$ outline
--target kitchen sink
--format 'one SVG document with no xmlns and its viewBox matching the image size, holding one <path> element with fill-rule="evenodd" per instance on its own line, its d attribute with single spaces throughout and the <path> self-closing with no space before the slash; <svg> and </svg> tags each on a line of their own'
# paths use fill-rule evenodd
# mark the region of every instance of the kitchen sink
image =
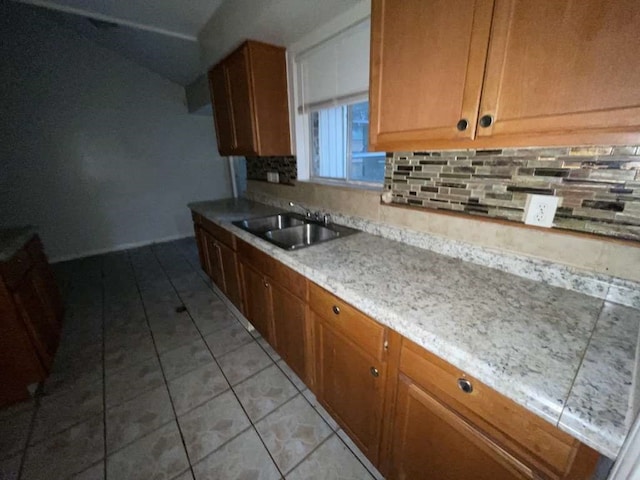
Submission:
<svg viewBox="0 0 640 480">
<path fill-rule="evenodd" d="M 356 233 L 358 230 L 331 223 L 325 224 L 294 213 L 283 213 L 266 217 L 246 219 L 233 222 L 233 224 L 281 248 L 288 250 L 300 249 Z"/>
<path fill-rule="evenodd" d="M 333 239 L 340 236 L 339 232 L 328 228 L 324 226 L 313 223 L 308 223 L 299 226 L 278 230 L 270 231 L 265 233 L 265 238 L 269 241 L 285 249 L 294 249 L 303 247 Z"/>
<path fill-rule="evenodd" d="M 252 233 L 262 233 L 270 231 L 283 229 L 295 226 L 300 226 L 305 224 L 303 217 L 295 214 L 287 214 L 283 213 L 266 217 L 247 219 L 236 222 L 232 222 L 237 226 Z"/>
</svg>

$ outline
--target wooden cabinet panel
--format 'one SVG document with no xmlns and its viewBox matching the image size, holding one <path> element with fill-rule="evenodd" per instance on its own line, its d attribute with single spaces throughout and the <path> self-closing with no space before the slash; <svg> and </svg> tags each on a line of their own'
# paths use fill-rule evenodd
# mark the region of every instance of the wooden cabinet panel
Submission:
<svg viewBox="0 0 640 480">
<path fill-rule="evenodd" d="M 221 243 L 218 243 L 224 280 L 224 284 L 225 288 L 224 293 L 235 306 L 241 311 L 243 310 L 242 303 L 241 285 L 236 253 L 228 247 Z"/>
<path fill-rule="evenodd" d="M 271 280 L 271 296 L 272 302 L 275 348 L 289 366 L 305 383 L 309 384 L 307 368 L 307 343 L 306 304 Z"/>
<path fill-rule="evenodd" d="M 39 294 L 35 284 L 33 271 L 31 271 L 25 277 L 16 287 L 13 291 L 13 300 L 16 306 L 18 313 L 42 363 L 46 370 L 51 366 L 60 339 L 58 325 L 52 324 L 52 314 L 47 310 L 48 305 Z"/>
<path fill-rule="evenodd" d="M 206 245 L 205 234 L 202 228 L 198 224 L 194 224 L 194 228 L 200 264 L 202 269 L 206 272 L 208 272 L 208 262 L 206 254 Z"/>
<path fill-rule="evenodd" d="M 284 59 L 284 50 L 258 42 L 248 42 L 251 68 L 251 83 L 253 87 L 254 97 L 256 129 L 258 146 L 257 150 L 265 156 L 269 152 L 290 152 L 291 146 L 289 131 L 289 120 L 286 65 Z"/>
<path fill-rule="evenodd" d="M 336 419 L 361 450 L 376 465 L 378 460 L 382 425 L 382 419 L 386 373 L 386 364 L 366 353 L 357 345 L 314 316 L 314 324 L 317 397 L 330 414 Z"/>
<path fill-rule="evenodd" d="M 253 99 L 250 82 L 250 76 L 248 58 L 248 52 L 246 46 L 232 53 L 225 63 L 229 78 L 229 92 L 232 116 L 234 125 L 235 141 L 234 153 L 238 154 L 249 155 L 257 154 L 257 142 L 255 134 L 255 125 Z"/>
<path fill-rule="evenodd" d="M 423 478 L 428 471 L 429 477 L 446 480 L 506 480 L 535 478 L 532 471 L 426 392 L 413 383 L 407 377 L 401 376 L 398 389 L 397 412 L 395 419 L 395 434 L 392 446 L 392 464 L 391 479 L 412 479 Z"/>
<path fill-rule="evenodd" d="M 271 311 L 271 302 L 269 284 L 262 274 L 252 268 L 243 261 L 240 262 L 243 282 L 243 291 L 245 303 L 245 315 L 257 331 L 270 343 L 274 344 Z"/>
<path fill-rule="evenodd" d="M 215 116 L 219 152 L 224 155 L 291 155 L 285 49 L 255 41 L 247 41 L 224 59 L 209 72 L 209 79 Z"/>
<path fill-rule="evenodd" d="M 494 143 L 535 145 L 549 143 L 543 139 L 564 139 L 565 143 L 638 143 L 640 138 L 640 68 L 637 59 L 640 40 L 636 26 L 640 23 L 640 3 L 634 0 L 589 0 L 557 2 L 534 2 L 523 0 L 496 0 L 495 10 L 480 115 L 493 115 L 494 121 L 490 127 L 478 129 L 478 135 L 494 137 Z"/>
<path fill-rule="evenodd" d="M 236 145 L 235 134 L 233 126 L 234 122 L 231 109 L 230 100 L 228 93 L 228 76 L 224 64 L 219 64 L 212 69 L 209 73 L 209 85 L 214 114 L 214 118 L 219 152 L 223 155 L 230 155 L 234 150 Z"/>
<path fill-rule="evenodd" d="M 640 43 L 636 26 L 640 21 L 640 3 L 633 0 L 610 1 L 604 0 L 537 2 L 522 0 L 462 0 L 408 1 L 372 0 L 371 82 L 370 86 L 371 122 L 370 147 L 376 150 L 414 150 L 592 144 L 635 144 L 640 142 L 640 68 L 636 58 Z"/>
<path fill-rule="evenodd" d="M 214 283 L 224 292 L 226 288 L 225 288 L 220 247 L 213 237 L 205 231 L 204 234 L 204 242 L 206 247 L 207 269 L 206 271 Z"/>
<path fill-rule="evenodd" d="M 474 135 L 489 37 L 493 0 L 406 0 L 399 2 L 388 0 L 372 0 L 372 29 L 370 103 L 370 147 L 375 150 L 398 150 L 409 143 L 417 145 L 432 140 L 472 139 Z M 462 131 L 457 128 L 458 122 L 463 119 L 468 123 Z"/>
<path fill-rule="evenodd" d="M 309 289 L 309 305 L 324 321 L 342 334 L 346 336 L 368 354 L 380 360 L 382 359 L 385 333 L 385 328 L 345 302 L 323 289 L 312 283 Z"/>
</svg>

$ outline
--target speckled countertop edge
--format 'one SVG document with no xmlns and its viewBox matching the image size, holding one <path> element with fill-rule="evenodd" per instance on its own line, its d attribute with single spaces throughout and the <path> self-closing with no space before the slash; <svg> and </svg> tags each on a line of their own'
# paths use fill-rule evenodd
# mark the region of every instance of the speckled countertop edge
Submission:
<svg viewBox="0 0 640 480">
<path fill-rule="evenodd" d="M 36 232 L 35 227 L 31 226 L 22 226 L 18 227 L 0 227 L 0 262 L 5 262 L 12 258 Z"/>
<path fill-rule="evenodd" d="M 376 247 L 391 241 L 364 233 L 295 252 L 287 252 L 231 224 L 234 220 L 273 214 L 283 209 L 242 199 L 211 202 L 200 202 L 188 205 L 191 209 L 205 216 L 254 246 L 276 258 L 321 286 L 334 293 L 372 317 L 445 359 L 538 415 L 611 458 L 615 458 L 628 429 L 627 421 L 620 421 L 628 416 L 628 411 L 609 415 L 600 410 L 594 414 L 591 410 L 585 413 L 585 406 L 589 400 L 580 386 L 585 382 L 610 390 L 612 399 L 607 405 L 621 409 L 627 405 L 631 386 L 615 386 L 588 369 L 589 362 L 580 361 L 567 367 L 562 363 L 555 363 L 555 372 L 549 372 L 552 379 L 555 373 L 566 388 L 557 389 L 555 384 L 537 385 L 532 380 L 531 385 L 516 372 L 501 371 L 502 367 L 499 360 L 478 357 L 468 349 L 461 348 L 446 335 L 439 335 L 430 330 L 431 326 L 422 325 L 403 313 L 384 304 L 377 295 L 373 298 L 354 285 L 345 284 L 321 266 L 314 265 L 314 260 L 336 254 L 339 245 L 348 252 L 356 245 L 371 242 Z M 579 337 L 584 343 L 582 355 L 588 360 L 591 349 L 587 351 L 588 342 L 598 319 L 598 313 L 590 313 L 595 318 L 584 326 L 588 331 Z M 594 301 L 599 313 L 604 301 L 566 291 L 581 301 Z M 394 248 L 406 249 L 405 254 L 417 254 L 415 247 L 394 245 Z M 621 361 L 613 356 L 595 362 L 617 364 Z M 493 272 L 492 275 L 510 275 L 500 272 Z M 463 261 L 465 270 L 472 267 Z M 546 367 L 543 361 L 539 368 Z M 559 355 L 563 352 L 553 352 Z"/>
</svg>

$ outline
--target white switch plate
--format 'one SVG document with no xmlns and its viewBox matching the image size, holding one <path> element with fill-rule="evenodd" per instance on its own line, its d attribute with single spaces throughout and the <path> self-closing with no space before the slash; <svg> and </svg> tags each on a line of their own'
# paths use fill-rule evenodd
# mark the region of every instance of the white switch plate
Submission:
<svg viewBox="0 0 640 480">
<path fill-rule="evenodd" d="M 525 206 L 524 221 L 525 224 L 545 227 L 552 227 L 556 211 L 559 204 L 559 197 L 548 195 L 542 195 L 528 194 Z"/>
</svg>

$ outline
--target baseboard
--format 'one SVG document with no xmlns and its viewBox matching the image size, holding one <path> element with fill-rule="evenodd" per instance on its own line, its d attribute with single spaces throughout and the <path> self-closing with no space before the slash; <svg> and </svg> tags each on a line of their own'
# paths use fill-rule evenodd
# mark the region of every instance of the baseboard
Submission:
<svg viewBox="0 0 640 480">
<path fill-rule="evenodd" d="M 91 250 L 76 254 L 59 256 L 50 258 L 49 261 L 52 264 L 98 255 L 120 251 L 147 246 L 159 243 L 163 243 L 190 237 L 193 237 L 193 234 L 179 234 L 165 237 L 158 239 L 127 243 L 118 245 L 114 247 L 102 249 Z"/>
</svg>

